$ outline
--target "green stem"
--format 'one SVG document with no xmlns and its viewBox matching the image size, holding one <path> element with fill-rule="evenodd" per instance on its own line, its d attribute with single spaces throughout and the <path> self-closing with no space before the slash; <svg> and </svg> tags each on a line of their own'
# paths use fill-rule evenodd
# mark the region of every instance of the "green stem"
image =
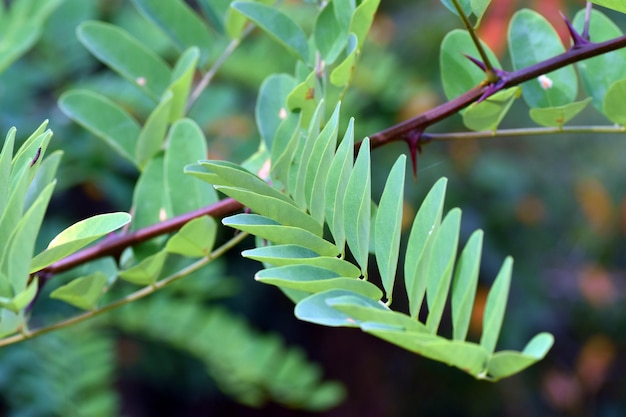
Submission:
<svg viewBox="0 0 626 417">
<path fill-rule="evenodd" d="M 164 288 L 196 271 L 206 265 L 232 248 L 249 235 L 246 233 L 239 233 L 223 245 L 213 251 L 209 256 L 202 258 L 194 263 L 179 271 L 149 286 L 143 288 L 123 298 L 98 309 L 92 310 L 57 323 L 30 331 L 26 331 L 0 340 L 0 347 L 16 343 L 42 335 L 50 332 L 68 327 L 117 308 L 145 297 L 155 292 L 160 289 Z"/>
<path fill-rule="evenodd" d="M 474 139 L 480 139 L 502 137 L 527 136 L 533 136 L 559 134 L 567 133 L 570 134 L 591 134 L 595 133 L 604 134 L 617 134 L 626 132 L 626 127 L 622 126 L 565 126 L 561 127 L 544 127 L 526 128 L 504 129 L 493 131 L 463 132 L 453 133 L 428 133 L 423 134 L 422 139 L 424 142 Z"/>
<path fill-rule="evenodd" d="M 477 49 L 485 66 L 486 80 L 487 84 L 492 84 L 498 81 L 498 76 L 494 70 L 493 66 L 491 63 L 473 26 L 464 12 L 457 0 L 452 0 L 455 7 L 465 26 L 471 37 L 473 42 Z"/>
</svg>

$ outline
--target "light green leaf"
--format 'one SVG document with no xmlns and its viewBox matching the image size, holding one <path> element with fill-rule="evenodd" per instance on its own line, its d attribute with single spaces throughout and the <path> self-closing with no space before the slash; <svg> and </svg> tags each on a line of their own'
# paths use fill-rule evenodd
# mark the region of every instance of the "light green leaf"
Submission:
<svg viewBox="0 0 626 417">
<path fill-rule="evenodd" d="M 351 33 L 348 38 L 346 50 L 346 56 L 342 62 L 334 69 L 332 71 L 330 75 L 330 80 L 331 84 L 341 87 L 349 83 L 355 70 L 355 64 L 359 51 L 358 44 L 358 40 L 355 34 Z"/>
<path fill-rule="evenodd" d="M 426 327 L 433 333 L 437 332 L 446 302 L 450 286 L 457 251 L 460 229 L 461 212 L 457 207 L 448 213 L 437 230 L 432 245 L 430 256 L 431 257 L 428 270 L 426 296 L 428 307 L 428 315 L 426 323 Z"/>
<path fill-rule="evenodd" d="M 331 117 L 315 140 L 308 160 L 306 166 L 306 172 L 304 178 L 304 189 L 307 206 L 312 217 L 321 224 L 324 222 L 324 212 L 325 208 L 324 203 L 328 172 L 334 156 L 336 147 L 338 130 L 340 103 L 338 103 Z"/>
<path fill-rule="evenodd" d="M 361 50 L 374 19 L 380 0 L 363 0 L 356 8 L 352 16 L 348 33 L 354 33 L 358 40 L 358 48 Z"/>
<path fill-rule="evenodd" d="M 163 155 L 158 155 L 151 159 L 139 177 L 133 193 L 133 208 L 131 212 L 133 213 L 132 229 L 137 230 L 164 220 L 167 216 L 170 204 L 167 193 L 163 192 L 165 188 L 165 183 L 163 171 Z"/>
<path fill-rule="evenodd" d="M 615 123 L 626 125 L 626 108 L 624 105 L 624 98 L 626 95 L 626 79 L 619 81 L 612 84 L 609 88 L 604 98 L 603 105 L 603 112 L 607 117 L 610 120 Z"/>
<path fill-rule="evenodd" d="M 216 189 L 240 202 L 244 206 L 248 207 L 255 212 L 280 222 L 284 225 L 301 228 L 314 234 L 321 237 L 323 231 L 321 225 L 315 221 L 312 217 L 292 204 L 287 203 L 281 199 L 276 198 L 244 189 L 240 188 L 224 186 L 217 186 Z"/>
<path fill-rule="evenodd" d="M 200 64 L 203 68 L 207 65 L 214 38 L 206 25 L 198 15 L 183 0 L 169 0 L 165 2 L 161 0 L 132 0 L 133 4 L 141 14 L 161 29 L 173 42 L 180 52 L 191 47 L 197 47 L 200 51 Z"/>
<path fill-rule="evenodd" d="M 592 0 L 592 3 L 594 3 L 607 8 L 619 11 L 619 12 L 626 13 L 626 5 L 620 0 Z"/>
<path fill-rule="evenodd" d="M 140 42 L 118 26 L 102 22 L 89 21 L 81 23 L 77 30 L 78 38 L 85 47 L 101 61 L 137 87 L 154 100 L 158 100 L 168 86 L 171 75 L 171 70 L 163 59 L 146 47 Z"/>
<path fill-rule="evenodd" d="M 403 205 L 403 196 L 406 166 L 406 156 L 402 155 L 396 162 L 389 173 L 379 204 L 375 222 L 374 237 L 376 261 L 388 303 L 392 302 L 392 295 L 399 254 Z"/>
<path fill-rule="evenodd" d="M 196 122 L 190 119 L 181 119 L 173 124 L 168 135 L 164 159 L 164 171 L 165 193 L 171 200 L 169 213 L 173 216 L 189 212 L 216 202 L 218 198 L 211 186 L 184 173 L 185 166 L 202 158 L 208 153 L 204 135 Z"/>
<path fill-rule="evenodd" d="M 29 208 L 39 195 L 43 189 L 55 179 L 57 170 L 61 160 L 63 153 L 62 151 L 55 151 L 44 159 L 36 170 L 36 172 L 28 188 L 24 201 L 24 208 Z M 39 158 L 43 158 L 40 151 Z"/>
<path fill-rule="evenodd" d="M 485 307 L 483 321 L 483 330 L 480 342 L 480 345 L 484 347 L 490 353 L 494 352 L 500 332 L 503 320 L 507 302 L 511 278 L 513 261 L 511 257 L 507 257 L 502 266 L 488 295 Z"/>
<path fill-rule="evenodd" d="M 587 107 L 587 106 L 592 100 L 591 96 L 583 100 L 567 104 L 563 106 L 543 108 L 536 108 L 530 109 L 530 115 L 533 120 L 536 123 L 543 126 L 552 127 L 561 127 Z"/>
<path fill-rule="evenodd" d="M 217 225 L 214 219 L 208 216 L 203 216 L 192 220 L 187 223 L 175 234 L 168 240 L 166 247 L 166 252 L 179 254 L 189 257 L 206 257 L 210 256 L 212 250 L 215 242 L 217 230 Z"/>
<path fill-rule="evenodd" d="M 360 270 L 351 263 L 337 257 L 325 256 L 321 256 L 317 253 L 303 246 L 290 244 L 291 245 L 275 245 L 260 247 L 242 252 L 243 256 L 251 259 L 277 266 L 294 265 L 312 265 L 330 270 L 343 277 L 358 278 L 361 274 Z"/>
<path fill-rule="evenodd" d="M 211 160 L 202 160 L 198 162 L 200 166 L 215 174 L 217 178 L 211 178 L 211 183 L 215 185 L 222 185 L 241 188 L 255 193 L 275 198 L 283 201 L 296 207 L 295 202 L 290 198 L 271 186 L 260 178 L 239 165 L 227 161 Z"/>
<path fill-rule="evenodd" d="M 295 316 L 299 319 L 305 321 L 327 326 L 338 327 L 359 327 L 359 323 L 346 314 L 328 305 L 327 300 L 344 296 L 351 296 L 356 294 L 354 292 L 345 290 L 331 290 L 320 293 L 314 294 L 300 301 L 295 308 Z"/>
<path fill-rule="evenodd" d="M 348 31 L 353 14 L 356 7 L 356 0 L 346 0 L 344 1 L 332 1 L 333 10 L 337 20 L 341 27 Z"/>
<path fill-rule="evenodd" d="M 139 285 L 150 285 L 156 282 L 160 275 L 167 257 L 167 250 L 162 250 L 142 260 L 137 264 L 119 273 L 119 277 L 124 280 Z"/>
<path fill-rule="evenodd" d="M 134 157 L 137 138 L 140 132 L 140 125 L 124 109 L 102 95 L 84 90 L 75 90 L 64 93 L 59 100 L 59 105 L 61 109 L 67 116 L 104 141 L 121 155 L 133 163 L 135 163 Z"/>
<path fill-rule="evenodd" d="M 505 351 L 498 352 L 491 356 L 487 365 L 487 377 L 492 380 L 496 380 L 516 374 L 540 360 L 544 358 L 554 343 L 554 337 L 548 333 L 539 333 L 528 343 L 523 352 Z"/>
<path fill-rule="evenodd" d="M 138 137 L 135 150 L 135 159 L 141 171 L 143 170 L 150 159 L 162 149 L 167 130 L 173 94 L 169 91 L 166 91 L 157 107 L 152 111 L 141 130 Z"/>
<path fill-rule="evenodd" d="M 380 289 L 370 282 L 356 278 L 352 278 L 342 277 L 334 271 L 319 267 L 310 265 L 286 265 L 288 266 L 275 267 L 262 270 L 256 273 L 255 278 L 257 281 L 269 284 L 312 293 L 317 293 L 326 291 L 339 289 L 346 290 L 377 300 L 382 297 L 382 293 Z"/>
<path fill-rule="evenodd" d="M 8 201 L 9 193 L 9 187 L 11 175 L 11 163 L 14 149 L 16 129 L 13 126 L 7 133 L 6 137 L 3 144 L 2 150 L 0 153 L 0 213 L 4 212 Z"/>
<path fill-rule="evenodd" d="M 363 275 L 367 276 L 368 255 L 369 255 L 371 203 L 371 180 L 369 139 L 365 138 L 362 142 L 347 185 L 345 195 L 343 209 L 343 214 L 344 228 L 348 245 L 349 248 L 360 267 Z"/>
<path fill-rule="evenodd" d="M 36 272 L 69 255 L 75 252 L 101 237 L 125 225 L 130 222 L 131 218 L 129 214 L 120 212 L 118 213 L 113 213 L 98 215 L 92 217 L 76 223 L 59 233 L 49 244 L 47 249 L 37 255 L 31 262 L 30 273 Z"/>
<path fill-rule="evenodd" d="M 468 16 L 472 13 L 471 1 L 469 0 L 458 0 L 458 2 L 465 15 Z M 458 13 L 456 9 L 452 0 L 440 0 L 443 5 L 451 11 L 458 16 Z"/>
<path fill-rule="evenodd" d="M 324 102 L 320 100 L 308 124 L 308 128 L 306 131 L 306 138 L 298 142 L 290 168 L 287 188 L 291 191 L 292 196 L 298 206 L 304 209 L 308 209 L 308 201 L 306 196 L 305 187 L 306 173 L 309 161 L 311 157 L 315 142 L 320 132 L 322 123 L 322 118 L 325 111 Z M 305 115 L 301 113 L 301 119 L 304 124 Z"/>
<path fill-rule="evenodd" d="M 230 6 L 251 20 L 271 37 L 304 62 L 308 62 L 309 56 L 309 51 L 306 36 L 300 27 L 287 15 L 273 7 L 264 5 L 260 3 L 236 1 Z"/>
<path fill-rule="evenodd" d="M 12 161 L 12 176 L 10 189 L 11 189 L 15 179 L 13 176 L 14 173 L 19 173 L 21 169 L 24 169 L 27 174 L 29 181 L 33 179 L 43 160 L 47 150 L 47 148 L 52 137 L 52 130 L 47 130 L 44 132 L 36 135 L 34 134 L 30 136 L 18 150 Z"/>
<path fill-rule="evenodd" d="M 520 87 L 514 87 L 499 92 L 491 96 L 485 100 L 479 103 L 474 103 L 467 108 L 463 115 L 463 121 L 467 128 L 477 131 L 482 131 L 486 130 L 495 131 L 515 100 L 519 97 L 521 91 Z"/>
<path fill-rule="evenodd" d="M 294 156 L 294 154 L 299 144 L 299 140 L 301 136 L 301 114 L 298 114 L 289 112 L 285 120 L 279 126 L 272 143 L 271 154 L 271 162 L 272 160 L 271 172 L 272 176 L 277 179 L 285 185 L 288 184 L 289 174 Z M 293 190 L 287 189 L 286 192 L 292 192 Z"/>
<path fill-rule="evenodd" d="M 464 248 L 458 260 L 453 280 L 452 287 L 451 307 L 452 311 L 453 335 L 453 340 L 465 340 L 468 330 L 475 299 L 476 290 L 479 276 L 483 237 L 483 232 L 479 230 L 473 233 Z"/>
<path fill-rule="evenodd" d="M 492 0 L 471 0 L 471 8 L 474 15 L 478 18 L 478 22 L 482 19 L 483 15 L 490 4 Z M 478 23 L 477 24 L 474 26 L 478 26 Z"/>
<path fill-rule="evenodd" d="M 172 81 L 169 87 L 173 95 L 170 111 L 169 121 L 173 123 L 184 116 L 196 66 L 200 55 L 199 49 L 195 47 L 191 47 L 181 55 L 176 63 L 172 73 Z"/>
<path fill-rule="evenodd" d="M 522 9 L 513 16 L 509 28 L 508 40 L 514 68 L 518 70 L 541 62 L 560 54 L 566 51 L 556 31 L 552 26 L 543 16 L 536 12 L 528 9 Z M 541 76 L 536 80 L 528 81 L 521 86 L 524 99 L 530 107 L 553 107 L 568 104 L 576 98 L 578 85 L 577 76 L 572 66 L 568 66 Z"/>
<path fill-rule="evenodd" d="M 230 7 L 230 0 L 199 0 L 198 3 L 202 9 L 205 15 L 212 25 L 216 28 L 218 32 L 223 34 L 225 31 L 225 22 L 226 16 Z"/>
<path fill-rule="evenodd" d="M 577 63 L 583 86 L 585 90 L 592 98 L 592 103 L 598 110 L 603 111 L 603 101 L 607 91 L 614 82 L 625 78 L 623 68 L 626 68 L 626 49 L 621 49 L 602 54 L 596 57 L 581 61 Z M 619 37 L 623 34 L 619 27 L 610 19 L 599 11 L 594 9 L 592 11 L 589 29 L 590 39 L 593 42 L 598 43 Z M 582 32 L 584 26 L 586 11 L 582 9 L 575 17 L 573 24 L 578 31 Z"/>
<path fill-rule="evenodd" d="M 441 45 L 440 56 L 441 78 L 445 94 L 448 99 L 452 99 L 461 95 L 480 84 L 486 77 L 485 73 L 468 59 L 465 54 L 479 59 L 480 55 L 469 34 L 466 30 L 455 29 L 448 33 L 444 38 Z M 501 65 L 495 55 L 486 44 L 480 42 L 486 52 L 489 60 L 495 68 L 501 68 Z"/>
<path fill-rule="evenodd" d="M 354 146 L 354 119 L 351 118 L 341 143 L 338 148 L 328 171 L 327 182 L 325 192 L 325 213 L 328 225 L 337 246 L 343 251 L 346 241 L 343 217 L 344 198 L 346 189 L 352 170 Z"/>
<path fill-rule="evenodd" d="M 411 317 L 417 318 L 421 307 L 426 288 L 430 249 L 431 245 L 442 218 L 444 200 L 447 182 L 447 178 L 441 178 L 431 189 L 424 200 L 414 220 L 410 233 L 406 249 L 404 270 L 405 278 L 405 285 L 408 296 Z"/>
<path fill-rule="evenodd" d="M 102 272 L 96 272 L 89 275 L 75 279 L 68 283 L 54 290 L 50 295 L 51 298 L 58 299 L 81 309 L 88 310 L 93 310 L 97 302 L 104 292 L 107 284 L 107 278 Z"/>
<path fill-rule="evenodd" d="M 223 224 L 249 233 L 256 236 L 267 240 L 276 244 L 295 244 L 304 246 L 323 256 L 335 256 L 339 255 L 339 250 L 335 245 L 308 231 L 297 227 L 282 226 L 276 221 L 266 217 L 252 214 L 240 214 L 228 217 L 222 220 Z"/>
<path fill-rule="evenodd" d="M 286 102 L 288 94 L 295 88 L 296 84 L 292 76 L 285 74 L 273 74 L 266 78 L 261 85 L 255 107 L 255 118 L 258 129 L 267 149 L 271 149 L 273 155 L 275 152 L 272 144 L 281 123 L 287 118 L 288 114 Z M 273 157 L 271 161 L 277 161 Z"/>
</svg>

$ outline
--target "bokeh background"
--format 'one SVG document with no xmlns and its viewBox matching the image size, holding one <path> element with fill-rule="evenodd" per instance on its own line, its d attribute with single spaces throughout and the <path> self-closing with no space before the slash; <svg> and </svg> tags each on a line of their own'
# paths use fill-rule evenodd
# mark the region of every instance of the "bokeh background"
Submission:
<svg viewBox="0 0 626 417">
<path fill-rule="evenodd" d="M 417 181 L 407 183 L 405 212 L 412 216 L 429 188 L 441 176 L 449 177 L 447 207 L 463 209 L 462 240 L 479 227 L 486 232 L 473 338 L 480 333 L 480 309 L 490 284 L 507 254 L 515 258 L 514 278 L 500 348 L 520 349 L 538 331 L 550 331 L 557 341 L 546 359 L 527 371 L 496 384 L 476 381 L 455 369 L 425 359 L 352 329 L 325 328 L 298 321 L 293 315 L 293 306 L 277 289 L 254 282 L 253 275 L 260 265 L 240 258 L 238 252 L 254 244 L 249 240 L 220 264 L 219 279 L 200 277 L 206 302 L 220 305 L 246 317 L 255 330 L 280 334 L 288 345 L 300 346 L 309 358 L 319 363 L 326 378 L 342 381 L 348 393 L 344 403 L 320 416 L 618 416 L 626 414 L 626 309 L 623 302 L 626 288 L 626 154 L 622 135 L 565 135 L 437 142 L 425 146 L 419 160 Z M 68 120 L 57 107 L 58 95 L 71 88 L 91 88 L 114 99 L 143 121 L 151 105 L 136 101 L 131 86 L 97 62 L 75 39 L 76 25 L 92 18 L 119 24 L 172 62 L 175 55 L 171 45 L 124 0 L 65 0 L 49 19 L 38 44 L 0 76 L 0 132 L 15 126 L 23 138 L 46 118 L 55 133 L 51 147 L 65 151 L 58 184 L 42 234 L 42 245 L 70 223 L 105 211 L 128 210 L 137 173 L 96 138 Z M 355 116 L 357 137 L 367 136 L 444 102 L 438 64 L 439 44 L 448 31 L 461 26 L 459 20 L 436 0 L 384 0 L 342 109 L 343 121 Z M 270 403 L 259 409 L 245 407 L 222 395 L 197 358 L 176 347 L 113 327 L 110 354 L 115 366 L 112 381 L 121 416 L 284 416 L 309 415 Z M 260 82 L 272 72 L 293 72 L 293 62 L 260 32 L 255 32 L 229 60 L 189 115 L 201 125 L 209 141 L 210 157 L 241 161 L 258 149 L 258 139 L 254 122 L 254 102 Z M 73 396 L 46 374 L 44 362 L 55 358 L 78 372 L 99 364 L 73 361 L 71 344 L 60 336 L 47 342 L 34 340 L 0 350 L 0 416 L 63 415 L 58 405 Z M 545 15 L 566 40 L 566 31 L 559 12 L 571 17 L 585 5 L 581 0 L 494 0 L 481 26 L 481 35 L 508 68 L 506 33 L 512 12 L 527 6 Z M 373 185 L 379 194 L 389 168 L 406 146 L 396 143 L 373 151 Z M 501 127 L 533 126 L 526 105 L 519 99 Z M 52 320 L 73 311 L 57 302 L 43 300 L 35 313 Z M 610 124 L 601 114 L 591 107 L 570 122 L 577 125 Z M 430 132 L 464 131 L 458 115 L 433 127 Z M 311 25 L 306 3 L 287 1 L 303 26 Z M 622 29 L 626 29 L 625 17 L 605 10 Z M 396 308 L 406 308 L 399 296 Z"/>
</svg>

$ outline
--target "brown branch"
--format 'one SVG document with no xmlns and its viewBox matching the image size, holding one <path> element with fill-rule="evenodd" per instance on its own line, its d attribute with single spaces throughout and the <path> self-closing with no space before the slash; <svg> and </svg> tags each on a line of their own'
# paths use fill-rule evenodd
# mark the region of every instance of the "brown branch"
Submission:
<svg viewBox="0 0 626 417">
<path fill-rule="evenodd" d="M 478 86 L 456 98 L 415 117 L 370 136 L 371 147 L 375 148 L 397 140 L 413 141 L 428 140 L 428 135 L 421 136 L 426 128 L 455 114 L 472 103 L 477 101 L 487 93 L 492 94 L 502 89 L 518 85 L 524 82 L 568 65 L 625 47 L 626 47 L 626 35 L 601 43 L 590 43 L 582 45 L 576 45 L 562 54 L 532 66 L 509 73 L 503 72 L 497 85 L 488 85 Z M 210 206 L 169 219 L 165 221 L 125 235 L 116 235 L 101 242 L 67 257 L 39 272 L 41 276 L 49 277 L 95 259 L 107 256 L 119 255 L 124 249 L 141 243 L 158 236 L 176 231 L 189 221 L 197 217 L 208 215 L 215 217 L 222 217 L 242 209 L 242 205 L 234 200 L 228 198 Z"/>
</svg>

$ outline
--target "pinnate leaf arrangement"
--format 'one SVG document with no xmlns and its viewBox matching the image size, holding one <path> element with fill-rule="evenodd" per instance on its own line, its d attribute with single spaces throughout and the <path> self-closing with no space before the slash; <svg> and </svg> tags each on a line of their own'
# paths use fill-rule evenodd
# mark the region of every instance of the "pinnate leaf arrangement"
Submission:
<svg viewBox="0 0 626 417">
<path fill-rule="evenodd" d="M 359 141 L 355 136 L 355 118 L 343 119 L 340 108 L 363 53 L 367 53 L 366 38 L 381 0 L 307 2 L 314 17 L 306 31 L 287 6 L 265 1 L 199 1 L 197 11 L 182 1 L 131 0 L 136 12 L 174 44 L 176 59 L 171 63 L 119 25 L 96 21 L 81 22 L 76 33 L 79 41 L 94 57 L 135 87 L 134 94 L 152 109 L 141 122 L 131 111 L 98 91 L 80 88 L 64 92 L 58 102 L 63 113 L 109 146 L 139 173 L 128 213 L 107 213 L 78 222 L 61 232 L 38 254 L 34 247 L 53 190 L 62 152 L 46 153 L 52 134 L 45 121 L 16 151 L 14 128 L 8 132 L 0 155 L 0 345 L 8 345 L 78 323 L 131 303 L 129 307 L 103 316 L 99 324 L 147 334 L 200 357 L 224 391 L 245 404 L 259 405 L 268 399 L 315 411 L 334 406 L 344 396 L 340 385 L 322 380 L 316 366 L 268 336 L 260 336 L 227 312 L 172 298 L 166 287 L 192 275 L 219 268 L 221 256 L 252 234 L 257 245 L 241 254 L 263 264 L 254 279 L 277 287 L 295 304 L 295 317 L 319 325 L 356 328 L 427 358 L 453 366 L 479 379 L 494 381 L 516 374 L 545 357 L 555 340 L 549 333 L 537 333 L 521 351 L 497 350 L 512 277 L 513 259 L 505 258 L 486 298 L 480 340 L 467 340 L 480 272 L 483 232 L 477 229 L 466 242 L 461 242 L 461 209 L 444 210 L 447 179 L 441 178 L 431 188 L 413 219 L 407 219 L 403 209 L 407 156 L 399 156 L 388 173 L 379 200 L 372 200 L 372 150 L 394 141 L 406 141 L 414 175 L 421 146 L 434 140 L 573 132 L 623 132 L 626 116 L 623 105 L 626 38 L 605 14 L 588 6 L 567 23 L 572 43 L 565 49 L 554 27 L 538 13 L 524 8 L 513 15 L 508 28 L 508 47 L 513 68 L 505 71 L 493 52 L 475 34 L 490 1 L 442 0 L 442 4 L 456 15 L 465 29 L 453 29 L 442 41 L 440 52 L 441 81 L 448 102 Z M 270 74 L 260 85 L 255 111 L 259 140 L 258 151 L 241 163 L 208 159 L 207 137 L 194 116 L 195 104 L 228 59 L 253 31 L 274 40 L 295 63 L 294 74 Z M 47 295 L 84 311 L 58 322 L 29 326 L 32 309 L 56 276 L 71 270 L 74 275 Z M 22 0 L 0 16 L 6 22 L 0 69 L 6 68 L 37 40 L 20 36 L 18 28 L 25 17 L 18 9 L 38 2 Z M 189 317 L 203 315 L 212 318 L 197 334 L 161 330 L 159 317 L 172 310 L 185 311 Z M 529 117 L 539 126 L 516 129 L 499 129 L 510 107 L 521 97 L 529 107 Z M 292 358 L 281 380 L 241 359 L 275 358 L 275 354 Z M 566 124 L 590 104 L 614 124 L 603 126 L 570 126 Z M 469 131 L 458 133 L 428 133 L 427 128 L 458 113 Z M 28 23 L 37 27 L 58 2 L 48 2 Z M 593 2 L 625 13 L 623 2 L 604 0 Z M 241 342 L 252 347 L 253 353 L 232 351 Z M 588 97 L 577 101 L 579 80 Z M 408 298 L 408 312 L 395 308 L 404 298 Z M 408 221 L 412 226 L 404 238 L 401 232 Z M 235 327 L 237 338 L 222 337 Z"/>
</svg>

